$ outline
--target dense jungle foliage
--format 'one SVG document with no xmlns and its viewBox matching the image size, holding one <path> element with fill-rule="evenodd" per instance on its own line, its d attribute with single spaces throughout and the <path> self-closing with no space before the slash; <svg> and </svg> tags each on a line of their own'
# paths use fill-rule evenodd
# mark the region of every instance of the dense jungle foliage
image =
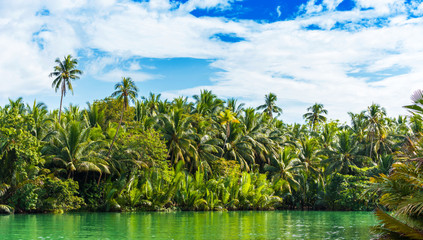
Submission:
<svg viewBox="0 0 423 240">
<path fill-rule="evenodd" d="M 351 114 L 351 126 L 334 121 L 326 122 L 323 105 L 313 106 L 305 116 L 308 124 L 286 124 L 270 115 L 274 101 L 270 101 L 263 112 L 252 108 L 245 108 L 234 99 L 224 101 L 208 91 L 202 91 L 200 95 L 194 96 L 195 102 L 190 102 L 185 98 L 177 98 L 170 102 L 161 100 L 159 95 L 152 94 L 143 100 L 135 99 L 135 105 L 123 108 L 123 99 L 109 98 L 91 103 L 84 109 L 72 105 L 65 109 L 59 122 L 57 110 L 49 112 L 44 104 L 35 102 L 25 106 L 21 99 L 12 101 L 0 110 L 0 160 L 1 202 L 17 212 L 62 211 L 77 209 L 104 210 L 142 210 L 184 209 L 201 210 L 237 209 L 271 209 L 276 208 L 299 209 L 364 210 L 374 209 L 378 194 L 367 191 L 371 177 L 388 175 L 396 153 L 402 150 L 409 141 L 417 138 L 423 130 L 422 119 L 416 115 L 410 118 L 400 117 L 396 119 L 387 118 L 383 108 L 374 104 L 361 113 Z"/>
<path fill-rule="evenodd" d="M 271 93 L 265 96 L 264 104 L 256 108 L 246 107 L 235 99 L 220 99 L 210 91 L 204 90 L 191 99 L 180 97 L 171 100 L 162 100 L 160 94 L 138 97 L 138 90 L 131 78 L 123 78 L 109 97 L 89 103 L 85 108 L 70 105 L 62 110 L 62 101 L 68 90 L 72 90 L 71 80 L 77 79 L 83 72 L 76 69 L 77 61 L 68 55 L 62 62 L 59 58 L 51 75 L 54 79 L 53 88 L 62 92 L 59 110 L 49 111 L 44 103 L 26 104 L 19 98 L 0 108 L 0 211 L 5 212 L 60 212 L 72 210 L 108 211 L 157 210 L 240 210 L 291 209 L 338 210 L 372 210 L 379 206 L 385 210 L 394 211 L 395 215 L 389 215 L 378 208 L 377 213 L 384 223 L 375 230 L 383 236 L 422 236 L 420 216 L 423 210 L 422 171 L 423 95 L 418 91 L 413 97 L 413 104 L 407 107 L 411 112 L 410 116 L 388 117 L 383 107 L 374 103 L 360 113 L 349 113 L 350 123 L 326 120 L 327 111 L 322 104 L 313 104 L 303 116 L 307 124 L 286 124 L 279 117 L 283 110 L 276 105 L 277 96 Z"/>
</svg>

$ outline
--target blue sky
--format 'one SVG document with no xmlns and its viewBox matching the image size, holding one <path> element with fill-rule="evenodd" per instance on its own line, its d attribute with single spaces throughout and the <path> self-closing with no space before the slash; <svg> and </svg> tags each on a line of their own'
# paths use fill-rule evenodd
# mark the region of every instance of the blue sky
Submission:
<svg viewBox="0 0 423 240">
<path fill-rule="evenodd" d="M 224 99 L 232 97 L 239 98 L 249 106 L 262 104 L 265 94 L 272 92 L 278 96 L 278 105 L 285 110 L 281 118 L 287 122 L 302 122 L 302 116 L 308 107 L 316 102 L 323 103 L 329 112 L 329 118 L 348 121 L 347 112 L 358 112 L 375 102 L 387 107 L 389 115 L 406 114 L 402 107 L 410 102 L 409 97 L 413 91 L 422 87 L 423 65 L 423 1 L 405 0 L 300 0 L 296 1 L 278 0 L 267 1 L 253 0 L 156 0 L 144 1 L 112 0 L 12 1 L 0 0 L 0 46 L 3 51 L 0 57 L 0 80 L 3 86 L 0 90 L 0 104 L 5 104 L 8 98 L 24 97 L 25 101 L 32 102 L 35 98 L 46 103 L 51 108 L 58 108 L 60 96 L 51 87 L 51 80 L 48 75 L 53 69 L 55 58 L 71 54 L 79 59 L 79 66 L 84 72 L 80 80 L 74 82 L 75 95 L 68 94 L 64 100 L 65 107 L 70 103 L 85 107 L 85 102 L 108 97 L 113 91 L 114 85 L 123 77 L 131 77 L 140 89 L 140 96 L 153 92 L 170 99 L 181 95 L 190 97 L 204 89 L 209 89 Z"/>
</svg>

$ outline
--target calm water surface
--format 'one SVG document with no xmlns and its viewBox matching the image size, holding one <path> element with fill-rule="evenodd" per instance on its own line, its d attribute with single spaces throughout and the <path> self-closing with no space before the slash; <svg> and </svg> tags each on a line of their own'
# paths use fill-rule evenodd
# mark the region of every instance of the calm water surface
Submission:
<svg viewBox="0 0 423 240">
<path fill-rule="evenodd" d="M 369 227 L 376 224 L 376 220 L 371 212 L 311 212 L 289 211 L 277 211 L 275 212 L 206 212 L 142 213 L 76 213 L 57 215 L 44 214 L 30 215 L 18 215 L 0 216 L 0 239 L 125 239 L 262 239 L 370 239 Z"/>
</svg>

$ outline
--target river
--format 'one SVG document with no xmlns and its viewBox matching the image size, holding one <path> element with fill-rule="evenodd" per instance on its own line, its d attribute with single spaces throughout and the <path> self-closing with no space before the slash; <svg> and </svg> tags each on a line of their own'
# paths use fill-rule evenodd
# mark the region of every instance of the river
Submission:
<svg viewBox="0 0 423 240">
<path fill-rule="evenodd" d="M 213 240 L 224 239 L 370 239 L 369 227 L 375 225 L 377 221 L 371 212 L 337 212 L 315 211 L 246 211 L 244 212 L 172 212 L 168 213 L 156 212 L 126 213 L 78 213 L 56 214 L 33 214 L 0 216 L 0 239 L 108 239 L 114 240 L 121 239 L 209 239 Z"/>
</svg>

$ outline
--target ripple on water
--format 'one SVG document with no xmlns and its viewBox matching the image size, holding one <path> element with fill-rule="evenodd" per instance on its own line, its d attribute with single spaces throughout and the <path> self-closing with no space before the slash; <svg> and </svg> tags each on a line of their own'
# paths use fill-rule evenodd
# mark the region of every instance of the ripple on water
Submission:
<svg viewBox="0 0 423 240">
<path fill-rule="evenodd" d="M 376 224 L 376 220 L 371 212 L 310 212 L 288 211 L 260 212 L 245 211 L 243 212 L 184 212 L 162 213 L 151 212 L 143 213 L 79 213 L 56 215 L 22 215 L 0 216 L 0 226 L 1 238 L 6 240 L 13 239 L 148 239 L 208 239 L 212 240 L 223 239 L 370 239 L 369 227 Z"/>
</svg>

